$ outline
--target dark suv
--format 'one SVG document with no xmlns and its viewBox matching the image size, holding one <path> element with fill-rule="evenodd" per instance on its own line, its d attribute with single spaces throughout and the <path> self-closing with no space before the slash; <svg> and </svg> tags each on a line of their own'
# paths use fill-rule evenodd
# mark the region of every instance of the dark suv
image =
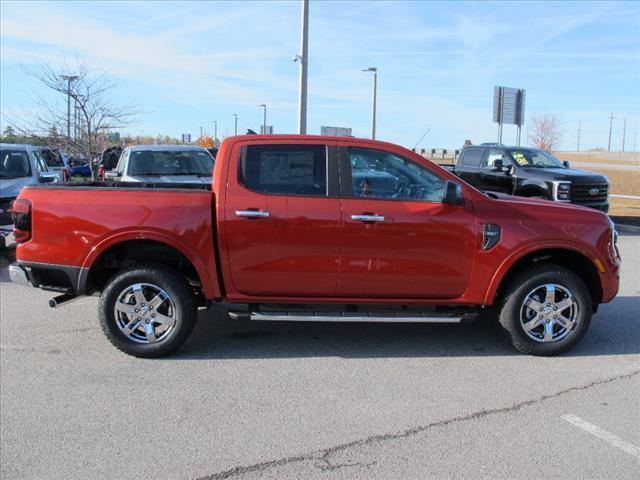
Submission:
<svg viewBox="0 0 640 480">
<path fill-rule="evenodd" d="M 492 145 L 469 146 L 464 148 L 453 171 L 459 177 L 480 190 L 498 192 L 528 197 L 542 198 L 555 201 L 569 202 L 598 209 L 606 213 L 609 208 L 608 198 L 609 188 L 608 180 L 605 176 L 595 173 L 571 169 L 568 162 L 562 162 L 549 153 L 535 148 L 523 147 L 513 147 L 491 144 Z"/>
</svg>

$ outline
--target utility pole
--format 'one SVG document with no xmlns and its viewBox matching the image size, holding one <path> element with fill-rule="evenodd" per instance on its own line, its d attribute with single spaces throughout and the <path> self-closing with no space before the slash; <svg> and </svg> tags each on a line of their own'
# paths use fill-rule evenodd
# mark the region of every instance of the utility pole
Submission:
<svg viewBox="0 0 640 480">
<path fill-rule="evenodd" d="M 215 120 L 213 121 L 214 125 L 214 131 L 213 146 L 216 147 L 217 145 L 217 121 Z"/>
<path fill-rule="evenodd" d="M 72 75 L 61 75 L 61 79 L 67 81 L 67 139 L 71 139 L 71 107 L 70 103 L 71 95 L 71 82 L 76 80 L 80 77 Z"/>
<path fill-rule="evenodd" d="M 238 114 L 235 114 L 234 112 L 233 116 L 235 117 L 234 122 L 234 135 L 237 135 L 237 128 Z"/>
<path fill-rule="evenodd" d="M 201 126 L 199 127 L 200 131 L 200 143 L 202 143 L 203 135 L 203 127 Z"/>
<path fill-rule="evenodd" d="M 628 119 L 624 118 L 623 128 L 622 145 L 622 152 L 626 151 L 625 150 L 626 131 L 626 124 L 627 120 Z"/>
<path fill-rule="evenodd" d="M 308 65 L 308 34 L 309 0 L 301 0 L 301 38 L 300 53 L 294 56 L 294 61 L 299 61 L 298 111 L 298 134 L 306 134 L 307 126 L 307 87 Z"/>
<path fill-rule="evenodd" d="M 372 129 L 371 138 L 375 140 L 376 126 L 376 114 L 377 92 L 377 67 L 370 67 L 361 71 L 368 72 L 373 72 L 373 79 L 372 102 Z"/>
<path fill-rule="evenodd" d="M 267 109 L 267 105 L 265 104 L 261 104 L 258 106 L 264 108 L 263 113 L 263 123 L 262 134 L 266 134 L 266 121 Z"/>
<path fill-rule="evenodd" d="M 611 145 L 612 127 L 613 119 L 616 118 L 612 115 L 614 114 L 612 112 L 609 118 L 610 119 L 610 123 L 609 137 L 608 144 L 608 152 L 612 151 L 611 150 Z"/>
<path fill-rule="evenodd" d="M 581 121 L 579 120 L 578 128 L 577 145 L 577 150 L 579 153 L 580 149 L 580 145 L 581 129 Z"/>
</svg>

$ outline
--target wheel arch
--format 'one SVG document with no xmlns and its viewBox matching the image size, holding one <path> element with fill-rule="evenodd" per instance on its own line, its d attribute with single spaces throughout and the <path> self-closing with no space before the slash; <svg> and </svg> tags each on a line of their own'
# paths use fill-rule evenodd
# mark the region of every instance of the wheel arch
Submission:
<svg viewBox="0 0 640 480">
<path fill-rule="evenodd" d="M 137 263 L 153 261 L 172 266 L 185 275 L 192 283 L 196 283 L 206 299 L 216 298 L 220 296 L 220 292 L 216 277 L 211 278 L 207 266 L 198 255 L 177 239 L 161 232 L 122 232 L 105 239 L 93 248 L 83 263 L 79 281 L 79 290 L 89 293 L 93 290 L 100 289 L 108 279 L 119 270 L 129 265 Z"/>
<path fill-rule="evenodd" d="M 602 281 L 596 265 L 585 252 L 564 246 L 548 247 L 526 252 L 504 262 L 492 279 L 485 298 L 485 304 L 490 305 L 498 298 L 504 289 L 514 277 L 531 265 L 546 263 L 562 266 L 572 271 L 582 278 L 590 291 L 595 309 L 602 299 L 603 293 Z"/>
</svg>

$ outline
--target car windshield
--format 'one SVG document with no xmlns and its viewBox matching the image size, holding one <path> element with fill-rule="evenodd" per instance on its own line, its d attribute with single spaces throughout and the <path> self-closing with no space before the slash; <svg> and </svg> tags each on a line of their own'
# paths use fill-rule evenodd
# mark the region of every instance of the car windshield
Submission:
<svg viewBox="0 0 640 480">
<path fill-rule="evenodd" d="M 28 155 L 26 151 L 4 149 L 0 149 L 0 178 L 12 178 L 27 177 L 31 176 L 31 168 Z"/>
<path fill-rule="evenodd" d="M 65 166 L 60 154 L 58 151 L 47 149 L 41 149 L 40 153 L 44 159 L 48 167 L 63 167 Z"/>
<path fill-rule="evenodd" d="M 527 168 L 565 168 L 562 162 L 550 154 L 541 150 L 533 149 L 514 149 L 509 151 L 510 155 L 519 166 Z"/>
<path fill-rule="evenodd" d="M 209 154 L 203 151 L 157 151 L 148 150 L 144 151 L 135 151 L 131 153 L 129 163 L 129 175 L 156 175 L 161 176 L 182 175 L 211 176 L 213 168 L 213 159 Z"/>
</svg>

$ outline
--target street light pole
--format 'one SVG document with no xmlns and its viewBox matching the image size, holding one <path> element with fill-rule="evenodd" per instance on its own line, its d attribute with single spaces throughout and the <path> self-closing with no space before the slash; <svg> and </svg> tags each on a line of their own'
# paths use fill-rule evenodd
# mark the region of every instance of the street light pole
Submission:
<svg viewBox="0 0 640 480">
<path fill-rule="evenodd" d="M 306 134 L 307 126 L 307 86 L 308 64 L 308 30 L 309 4 L 308 0 L 302 0 L 301 31 L 301 40 L 300 53 L 294 57 L 294 61 L 298 61 L 300 65 L 299 72 L 298 105 L 298 134 Z"/>
<path fill-rule="evenodd" d="M 234 114 L 236 113 L 233 114 L 235 118 L 234 121 L 234 135 L 237 135 L 237 128 L 238 114 Z"/>
<path fill-rule="evenodd" d="M 262 134 L 266 134 L 266 121 L 267 109 L 267 105 L 265 104 L 261 104 L 258 106 L 264 108 L 263 113 L 263 123 Z"/>
<path fill-rule="evenodd" d="M 368 72 L 373 72 L 373 80 L 372 103 L 372 129 L 371 138 L 375 140 L 376 126 L 376 114 L 377 92 L 377 67 L 370 67 L 361 71 Z"/>
<path fill-rule="evenodd" d="M 61 75 L 60 79 L 61 78 L 67 82 L 67 138 L 70 139 L 71 135 L 70 136 L 71 130 L 70 126 L 71 124 L 71 107 L 70 103 L 71 95 L 70 86 L 72 81 L 78 79 L 78 76 L 70 75 Z"/>
</svg>

